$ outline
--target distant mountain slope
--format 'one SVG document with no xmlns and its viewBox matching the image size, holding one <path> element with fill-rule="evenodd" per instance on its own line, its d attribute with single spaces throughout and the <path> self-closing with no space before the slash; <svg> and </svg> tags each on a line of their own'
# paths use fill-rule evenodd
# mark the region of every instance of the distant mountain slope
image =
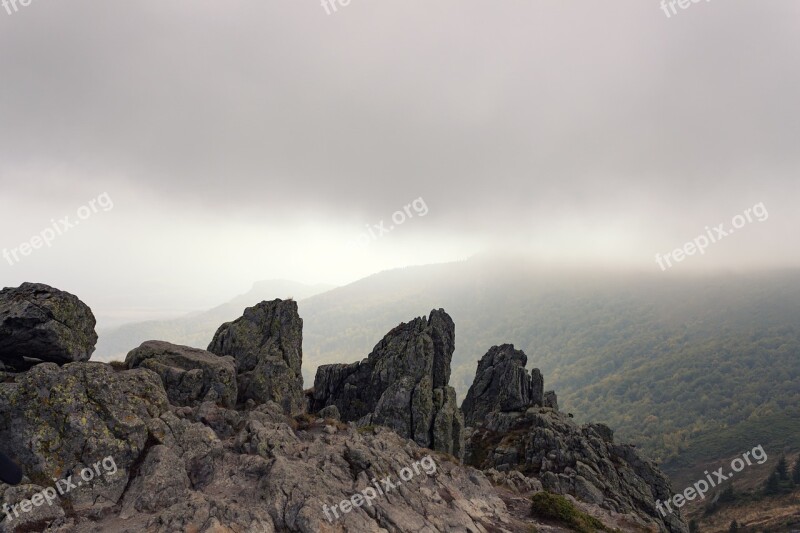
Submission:
<svg viewBox="0 0 800 533">
<path fill-rule="evenodd" d="M 660 273 L 623 275 L 600 272 L 547 272 L 511 259 L 483 260 L 409 268 L 380 273 L 350 285 L 307 299 L 299 308 L 305 322 L 304 371 L 307 387 L 313 383 L 314 368 L 319 364 L 356 361 L 366 356 L 383 332 L 411 316 L 423 315 L 433 308 L 444 307 L 456 322 L 456 345 L 451 382 L 463 400 L 479 359 L 492 345 L 510 341 L 529 355 L 529 366 L 540 367 L 549 379 L 545 386 L 559 391 L 562 406 L 586 419 L 605 421 L 617 430 L 621 438 L 635 441 L 656 460 L 675 459 L 696 440 L 713 449 L 753 447 L 751 440 L 782 446 L 789 438 L 796 443 L 800 430 L 800 271 L 739 275 L 735 274 L 678 277 Z M 766 431 L 758 436 L 729 430 L 744 422 Z M 788 431 L 771 431 L 761 420 L 780 419 Z M 702 449 L 693 449 L 693 457 L 707 456 Z M 677 470 L 682 467 L 680 461 L 671 461 Z"/>
<path fill-rule="evenodd" d="M 186 316 L 170 320 L 149 321 L 129 324 L 116 328 L 100 332 L 96 351 L 91 360 L 104 361 L 124 358 L 129 351 L 147 340 L 161 340 L 205 349 L 219 326 L 224 323 L 238 318 L 246 308 L 264 300 L 293 298 L 298 301 L 326 291 L 333 287 L 325 285 L 310 285 L 284 280 L 269 280 L 255 283 L 250 291 L 208 311 L 190 314 Z"/>
<path fill-rule="evenodd" d="M 574 412 L 580 419 L 607 422 L 621 439 L 636 442 L 648 455 L 663 463 L 669 474 L 697 480 L 696 469 L 720 454 L 729 454 L 761 444 L 769 451 L 800 439 L 800 271 L 747 274 L 679 276 L 657 272 L 649 274 L 615 274 L 599 271 L 547 271 L 514 258 L 481 258 L 463 262 L 407 268 L 384 272 L 298 302 L 304 323 L 304 385 L 311 388 L 317 365 L 363 360 L 384 334 L 401 322 L 444 307 L 456 323 L 456 344 L 451 381 L 462 401 L 480 358 L 493 345 L 509 342 L 529 355 L 529 367 L 539 367 L 547 377 L 546 389 L 557 389 L 562 409 Z M 205 348 L 218 325 L 240 315 L 243 308 L 269 297 L 302 296 L 296 290 L 289 294 L 249 295 L 228 309 L 177 321 L 148 323 L 144 337 L 139 324 L 115 333 L 113 341 L 124 352 L 153 337 Z"/>
<path fill-rule="evenodd" d="M 694 499 L 683 508 L 683 515 L 687 522 L 693 519 L 697 524 L 699 531 L 711 533 L 725 533 L 729 531 L 731 522 L 736 519 L 741 533 L 755 532 L 796 533 L 800 527 L 800 484 L 788 480 L 780 482 L 780 486 L 772 494 L 766 489 L 768 479 L 775 470 L 780 457 L 779 450 L 775 451 L 764 464 L 755 463 L 746 468 L 733 479 L 714 489 L 703 499 Z M 729 465 L 732 460 L 741 457 L 741 450 L 721 461 L 718 456 L 714 462 L 718 466 Z M 685 484 L 673 479 L 673 488 L 691 486 L 696 480 L 686 480 Z M 800 456 L 796 454 L 790 454 L 786 456 L 788 466 L 794 465 Z M 793 449 L 797 449 L 798 443 L 794 443 Z"/>
</svg>

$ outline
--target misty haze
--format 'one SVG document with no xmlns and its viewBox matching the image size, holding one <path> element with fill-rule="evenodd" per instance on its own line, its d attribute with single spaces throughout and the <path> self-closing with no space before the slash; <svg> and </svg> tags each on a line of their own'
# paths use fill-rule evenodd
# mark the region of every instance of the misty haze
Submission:
<svg viewBox="0 0 800 533">
<path fill-rule="evenodd" d="M 0 532 L 638 532 L 800 532 L 800 177 L 800 4 L 790 1 L 617 0 L 605 3 L 345 0 L 141 2 L 5 0 L 0 2 L 0 444 Z"/>
</svg>

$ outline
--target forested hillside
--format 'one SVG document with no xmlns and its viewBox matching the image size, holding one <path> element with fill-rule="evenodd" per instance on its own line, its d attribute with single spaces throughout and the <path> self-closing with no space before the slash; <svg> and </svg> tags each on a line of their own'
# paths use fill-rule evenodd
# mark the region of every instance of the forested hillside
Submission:
<svg viewBox="0 0 800 533">
<path fill-rule="evenodd" d="M 401 321 L 423 314 L 435 307 L 445 307 L 455 320 L 457 345 L 451 381 L 463 399 L 480 357 L 492 345 L 510 341 L 529 355 L 529 365 L 543 369 L 547 388 L 558 390 L 562 406 L 581 419 L 607 421 L 623 439 L 635 441 L 655 459 L 681 469 L 700 459 L 716 460 L 715 453 L 733 453 L 756 442 L 777 447 L 798 441 L 800 425 L 800 272 L 736 275 L 671 276 L 660 273 L 623 275 L 599 272 L 545 271 L 511 261 L 483 259 L 463 263 L 404 269 L 382 273 L 349 286 L 311 298 L 300 307 L 306 323 L 305 356 L 306 382 L 312 384 L 314 365 L 363 359 L 383 333 Z"/>
</svg>

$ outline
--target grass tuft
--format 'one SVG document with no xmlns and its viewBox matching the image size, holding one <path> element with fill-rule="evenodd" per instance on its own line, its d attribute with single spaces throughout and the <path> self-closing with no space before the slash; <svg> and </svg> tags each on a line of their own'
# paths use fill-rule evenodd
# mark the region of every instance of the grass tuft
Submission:
<svg viewBox="0 0 800 533">
<path fill-rule="evenodd" d="M 598 531 L 612 531 L 597 519 L 581 511 L 565 497 L 545 491 L 535 494 L 532 498 L 531 514 L 536 518 L 556 521 L 579 533 L 594 533 Z"/>
</svg>

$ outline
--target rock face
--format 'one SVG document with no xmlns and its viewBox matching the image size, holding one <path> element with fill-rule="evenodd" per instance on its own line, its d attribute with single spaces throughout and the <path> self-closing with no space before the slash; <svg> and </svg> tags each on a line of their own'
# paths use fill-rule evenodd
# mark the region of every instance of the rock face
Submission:
<svg viewBox="0 0 800 533">
<path fill-rule="evenodd" d="M 519 519 L 512 516 L 485 476 L 473 469 L 431 457 L 428 451 L 382 427 L 366 432 L 353 427 L 331 426 L 323 419 L 308 422 L 301 428 L 283 413 L 282 407 L 271 402 L 248 411 L 235 411 L 207 402 L 194 407 L 169 406 L 160 378 L 145 367 L 117 372 L 102 363 L 71 363 L 61 369 L 48 362 L 15 377 L 14 383 L 0 383 L 1 440 L 27 473 L 22 485 L 11 487 L 0 484 L 0 503 L 8 506 L 10 514 L 0 522 L 0 532 L 87 533 L 101 531 L 170 533 L 176 531 L 216 532 L 221 531 L 294 532 L 478 531 L 523 530 Z M 52 503 L 36 503 L 35 495 L 57 485 L 61 490 L 76 484 L 62 495 L 53 491 Z M 345 508 L 341 502 L 363 493 L 371 502 Z M 87 481 L 84 472 L 94 464 L 99 474 Z"/>
<path fill-rule="evenodd" d="M 679 515 L 669 515 L 663 518 L 656 510 L 653 503 L 658 499 L 665 501 L 673 494 L 667 477 L 651 462 L 639 456 L 633 446 L 614 444 L 612 430 L 601 424 L 576 425 L 568 416 L 548 408 L 533 407 L 524 412 L 493 412 L 487 416 L 485 422 L 471 434 L 467 447 L 468 451 L 465 462 L 478 468 L 505 471 L 519 470 L 540 480 L 545 490 L 560 494 L 568 494 L 585 503 L 597 505 L 606 510 L 629 515 L 641 526 L 682 533 L 689 530 Z"/>
<path fill-rule="evenodd" d="M 544 397 L 544 406 L 553 409 L 557 411 L 559 410 L 557 395 L 554 391 L 546 391 Z"/>
<path fill-rule="evenodd" d="M 543 377 L 539 370 L 535 369 L 529 374 L 525 367 L 528 358 L 522 350 L 517 350 L 510 344 L 492 347 L 479 362 L 475 378 L 462 405 L 466 424 L 471 427 L 481 423 L 490 412 L 523 411 L 532 406 L 542 406 L 544 402 L 543 393 Z"/>
<path fill-rule="evenodd" d="M 302 359 L 302 320 L 299 316 L 296 301 L 275 300 L 270 302 L 266 301 L 246 309 L 242 317 L 219 328 L 207 350 L 219 356 L 233 356 L 236 362 L 238 386 L 238 400 L 243 403 L 250 399 L 260 404 L 272 401 L 281 405 L 287 414 L 299 414 L 305 410 L 301 369 Z"/>
<path fill-rule="evenodd" d="M 311 411 L 318 411 L 333 404 L 338 408 L 343 421 L 356 421 L 361 425 L 382 425 L 391 428 L 421 445 L 459 457 L 463 457 L 463 416 L 456 403 L 455 391 L 449 384 L 451 359 L 454 350 L 455 326 L 450 316 L 441 309 L 432 311 L 429 318 L 421 317 L 393 329 L 377 344 L 366 360 L 348 365 L 327 365 L 319 368 L 316 376 Z"/>
<path fill-rule="evenodd" d="M 429 456 L 430 452 L 384 428 L 366 434 L 352 427 L 338 429 L 318 420 L 297 431 L 274 403 L 244 412 L 232 411 L 207 403 L 197 407 L 175 409 L 149 420 L 150 446 L 140 454 L 141 464 L 119 469 L 119 476 L 132 479 L 117 505 L 102 512 L 73 511 L 58 497 L 53 505 L 37 507 L 34 511 L 50 513 L 45 517 L 25 516 L 0 523 L 0 531 L 46 531 L 50 533 L 93 533 L 98 531 L 171 533 L 178 531 L 209 533 L 228 531 L 315 533 L 319 532 L 368 533 L 419 531 L 526 531 L 519 519 L 513 517 L 486 477 L 476 470 Z M 34 493 L 35 485 L 0 491 L 2 499 L 11 506 Z M 368 505 L 362 497 L 360 506 L 348 505 L 344 512 L 341 503 L 359 493 L 372 498 Z M 37 519 L 36 527 L 25 529 L 31 523 L 21 524 L 25 518 Z"/>
<path fill-rule="evenodd" d="M 73 489 L 62 497 L 74 509 L 100 508 L 117 503 L 128 482 L 127 475 L 149 443 L 149 420 L 166 412 L 169 407 L 166 394 L 158 376 L 149 370 L 139 369 L 116 373 L 109 365 L 98 363 L 71 363 L 60 367 L 52 363 L 43 363 L 24 373 L 16 375 L 14 383 L 0 383 L 0 440 L 5 452 L 21 466 L 30 483 L 46 487 L 54 485 L 52 479 L 65 479 L 72 474 L 76 480 L 80 471 L 108 457 L 112 458 L 119 470 L 115 475 Z"/>
<path fill-rule="evenodd" d="M 128 368 L 147 368 L 157 373 L 161 378 L 171 404 L 182 406 L 194 406 L 207 400 L 230 408 L 235 408 L 237 397 L 236 364 L 232 356 L 221 357 L 206 351 L 159 341 L 149 341 L 128 353 L 125 361 Z"/>
<path fill-rule="evenodd" d="M 46 361 L 62 364 L 70 362 L 87 361 L 93 352 L 98 338 L 95 329 L 96 321 L 91 309 L 73 295 L 42 284 L 26 283 L 17 288 L 7 288 L 0 291 L 0 360 L 7 368 L 25 369 L 39 362 Z"/>
</svg>

